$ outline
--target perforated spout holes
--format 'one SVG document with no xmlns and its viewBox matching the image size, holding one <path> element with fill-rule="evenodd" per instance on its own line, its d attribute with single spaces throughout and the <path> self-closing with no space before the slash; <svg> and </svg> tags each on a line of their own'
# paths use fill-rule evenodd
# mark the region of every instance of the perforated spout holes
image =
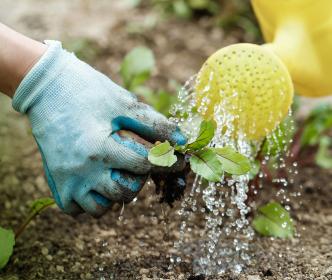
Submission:
<svg viewBox="0 0 332 280">
<path fill-rule="evenodd" d="M 197 77 L 194 95 L 196 100 L 195 102 L 199 112 L 206 118 L 216 117 L 216 108 L 220 105 L 231 115 L 234 117 L 235 137 L 240 133 L 244 134 L 249 140 L 258 140 L 264 137 L 277 127 L 287 114 L 293 99 L 293 85 L 287 69 L 278 57 L 268 49 L 262 46 L 251 44 L 235 44 L 219 50 L 208 59 L 201 69 Z"/>
</svg>

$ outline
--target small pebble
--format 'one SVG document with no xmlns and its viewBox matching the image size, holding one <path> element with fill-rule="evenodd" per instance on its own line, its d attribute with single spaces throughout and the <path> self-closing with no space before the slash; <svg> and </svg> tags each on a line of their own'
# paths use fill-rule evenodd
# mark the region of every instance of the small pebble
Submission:
<svg viewBox="0 0 332 280">
<path fill-rule="evenodd" d="M 11 202 L 9 201 L 5 201 L 5 207 L 6 209 L 10 209 L 12 206 Z"/>
<path fill-rule="evenodd" d="M 247 280 L 261 280 L 260 276 L 258 275 L 248 275 L 247 278 Z"/>
<path fill-rule="evenodd" d="M 82 251 L 84 249 L 84 245 L 83 241 L 79 240 L 76 240 L 75 247 L 80 250 Z"/>
<path fill-rule="evenodd" d="M 140 276 L 141 275 L 150 273 L 149 272 L 149 270 L 144 268 L 141 268 L 139 271 Z"/>
<path fill-rule="evenodd" d="M 48 248 L 44 247 L 41 249 L 41 253 L 45 256 L 47 256 L 49 252 Z"/>
<path fill-rule="evenodd" d="M 56 268 L 57 271 L 62 273 L 66 272 L 64 270 L 64 267 L 60 265 L 57 265 Z"/>
<path fill-rule="evenodd" d="M 330 266 L 326 269 L 325 268 L 324 275 L 326 276 L 330 276 L 331 275 L 332 277 L 332 265 Z"/>
</svg>

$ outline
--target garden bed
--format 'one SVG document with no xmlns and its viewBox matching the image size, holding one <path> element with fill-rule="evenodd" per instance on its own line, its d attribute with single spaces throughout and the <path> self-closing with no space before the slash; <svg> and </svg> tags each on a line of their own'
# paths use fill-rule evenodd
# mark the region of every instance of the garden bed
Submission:
<svg viewBox="0 0 332 280">
<path fill-rule="evenodd" d="M 145 186 L 135 202 L 124 207 L 123 218 L 119 219 L 121 207 L 117 207 L 98 220 L 85 215 L 74 219 L 64 214 L 57 208 L 48 209 L 35 220 L 18 240 L 14 254 L 9 264 L 0 274 L 0 279 L 139 279 L 204 279 L 203 276 L 194 278 L 191 264 L 183 263 L 171 270 L 169 256 L 172 252 L 172 244 L 179 236 L 179 218 L 177 214 L 178 202 L 172 210 L 166 205 L 161 206 L 155 193 L 154 186 L 150 184 Z M 142 45 L 150 47 L 155 52 L 157 67 L 148 85 L 155 89 L 164 88 L 176 92 L 171 79 L 181 84 L 197 71 L 208 56 L 222 46 L 237 42 L 250 40 L 241 29 L 235 28 L 226 34 L 221 28 L 217 27 L 211 18 L 204 17 L 194 21 L 186 21 L 175 19 L 158 21 L 155 25 L 138 31 L 133 29 L 132 25 L 139 25 L 146 17 L 159 17 L 158 13 L 146 7 L 138 9 L 124 10 L 116 4 L 111 4 L 108 11 L 113 19 L 108 19 L 101 7 L 92 9 L 92 13 L 101 13 L 100 22 L 94 26 L 99 35 L 91 34 L 94 27 L 90 26 L 86 32 L 65 12 L 59 17 L 67 23 L 68 30 L 51 25 L 50 14 L 43 14 L 36 11 L 30 1 L 26 0 L 15 4 L 17 11 L 10 23 L 28 34 L 41 38 L 55 34 L 64 40 L 67 45 L 71 45 L 79 37 L 88 37 L 86 49 L 90 48 L 89 55 L 85 59 L 97 68 L 109 75 L 117 82 L 121 82 L 118 73 L 119 66 L 125 54 L 135 46 Z M 299 235 L 290 240 L 278 240 L 256 236 L 252 244 L 252 264 L 243 273 L 236 277 L 232 275 L 212 276 L 205 279 L 246 279 L 250 280 L 267 279 L 332 279 L 332 198 L 330 194 L 332 187 L 332 171 L 311 166 L 301 167 L 294 188 L 303 185 L 303 195 L 293 206 L 293 215 Z M 4 151 L 0 158 L 0 216 L 1 226 L 16 228 L 24 218 L 30 200 L 50 195 L 43 175 L 41 160 L 25 119 L 8 109 L 10 101 L 0 98 L 0 151 Z M 51 8 L 70 8 L 68 2 L 64 0 L 50 3 Z M 260 203 L 264 203 L 271 187 L 266 185 L 259 198 Z M 77 10 L 77 17 L 84 16 L 85 10 Z M 31 23 L 35 20 L 39 22 L 38 28 Z M 7 1 L 9 11 L 11 3 Z"/>
</svg>

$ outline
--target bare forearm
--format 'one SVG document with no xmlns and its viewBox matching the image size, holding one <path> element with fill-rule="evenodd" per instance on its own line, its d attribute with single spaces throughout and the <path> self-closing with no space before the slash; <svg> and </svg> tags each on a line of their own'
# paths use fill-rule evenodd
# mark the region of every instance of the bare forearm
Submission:
<svg viewBox="0 0 332 280">
<path fill-rule="evenodd" d="M 47 46 L 39 42 L 29 38 L 15 31 L 0 23 L 0 91 L 11 97 L 13 96 L 17 87 L 29 69 L 33 66 L 46 50 Z"/>
</svg>

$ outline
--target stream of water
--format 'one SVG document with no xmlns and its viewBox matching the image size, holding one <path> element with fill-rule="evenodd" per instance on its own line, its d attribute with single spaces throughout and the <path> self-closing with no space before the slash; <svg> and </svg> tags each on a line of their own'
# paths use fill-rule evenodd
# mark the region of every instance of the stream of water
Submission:
<svg viewBox="0 0 332 280">
<path fill-rule="evenodd" d="M 194 273 L 207 275 L 220 274 L 230 271 L 238 275 L 251 261 L 252 255 L 250 251 L 250 245 L 254 235 L 254 231 L 250 225 L 249 215 L 251 208 L 248 199 L 250 174 L 236 176 L 224 176 L 219 183 L 207 182 L 197 175 L 191 185 L 190 192 L 185 197 L 178 212 L 181 218 L 180 233 L 179 240 L 175 240 L 174 247 L 178 253 L 171 257 L 171 263 L 175 265 L 183 261 L 193 261 Z M 234 127 L 234 121 L 238 116 L 231 115 L 224 110 L 227 99 L 214 107 L 214 118 L 217 124 L 215 136 L 210 145 L 216 147 L 230 146 L 249 158 L 254 162 L 263 141 L 250 141 Z M 179 92 L 178 101 L 171 110 L 172 120 L 178 124 L 181 129 L 189 138 L 189 142 L 196 138 L 201 120 L 200 113 L 206 111 L 210 101 L 204 97 L 198 109 L 195 97 L 195 81 L 196 77 L 192 77 Z M 287 190 L 288 184 L 293 182 L 293 177 L 297 172 L 295 163 L 287 169 L 291 177 L 276 177 L 273 182 L 281 184 L 274 198 L 286 205 L 285 209 L 290 210 L 289 204 L 292 197 L 296 197 L 300 195 L 299 191 L 291 193 Z M 285 157 L 289 155 L 285 149 L 286 145 L 280 145 L 277 152 L 267 151 L 262 161 L 262 165 L 269 165 L 274 171 L 286 167 Z M 266 141 L 278 141 L 278 136 L 284 132 L 278 127 L 267 137 Z M 259 178 L 264 179 L 268 174 L 260 171 Z M 292 122 L 286 130 L 295 129 Z M 255 189 L 254 194 L 259 190 Z M 237 137 L 233 137 L 236 132 Z"/>
</svg>

